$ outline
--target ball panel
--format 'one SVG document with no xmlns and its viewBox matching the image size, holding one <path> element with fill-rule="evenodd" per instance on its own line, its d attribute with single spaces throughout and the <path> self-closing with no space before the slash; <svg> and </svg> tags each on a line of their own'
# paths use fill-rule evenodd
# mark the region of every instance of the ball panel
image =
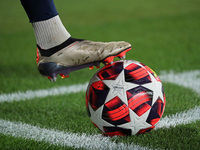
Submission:
<svg viewBox="0 0 200 150">
<path fill-rule="evenodd" d="M 141 116 L 151 108 L 152 107 L 148 104 L 144 102 L 142 102 L 142 104 L 133 110 L 138 116 Z"/>
<path fill-rule="evenodd" d="M 158 82 L 162 82 L 161 81 L 160 79 L 157 75 L 152 69 L 145 65 L 141 63 L 149 72 L 153 75 Z"/>
<path fill-rule="evenodd" d="M 114 63 L 111 65 L 107 65 L 100 70 L 97 74 L 98 77 L 102 80 L 115 80 L 119 74 L 120 74 L 123 69 L 123 62 L 118 62 L 120 63 Z"/>
<path fill-rule="evenodd" d="M 139 84 L 150 83 L 151 81 L 151 80 L 147 71 L 145 68 L 140 66 L 136 64 L 132 64 L 128 65 L 125 69 L 124 67 L 125 77 L 125 81 L 127 82 L 136 83 L 134 84 Z"/>
<path fill-rule="evenodd" d="M 102 81 L 99 81 L 92 83 L 89 89 L 88 99 L 87 99 L 86 103 L 88 103 L 89 102 L 91 106 L 94 110 L 96 110 L 101 106 L 103 105 L 106 99 L 107 95 L 109 91 L 109 89 Z M 88 104 L 86 106 L 88 109 Z"/>
<path fill-rule="evenodd" d="M 118 127 L 104 127 L 105 132 L 104 135 L 110 136 L 114 136 L 118 135 L 116 136 L 122 135 L 123 136 L 127 135 L 131 135 L 131 130 L 130 129 L 126 129 Z"/>
<path fill-rule="evenodd" d="M 151 95 L 153 95 L 152 91 L 140 86 L 136 88 L 133 88 L 133 89 L 126 91 L 128 100 L 129 108 L 132 110 L 139 116 L 143 115 L 143 114 L 151 108 L 153 96 Z"/>
<path fill-rule="evenodd" d="M 153 105 L 150 112 L 148 117 L 146 121 L 152 125 L 155 125 L 160 119 L 161 118 L 164 111 L 165 104 L 163 102 L 159 97 L 157 100 Z"/>
<path fill-rule="evenodd" d="M 140 88 L 134 89 L 127 91 L 128 93 L 134 91 L 133 96 L 128 99 L 129 107 L 132 110 L 139 116 L 141 116 L 151 108 L 152 102 L 152 93 L 151 91 L 146 89 L 142 87 L 138 87 Z M 136 95 L 135 91 L 139 92 Z"/>
<path fill-rule="evenodd" d="M 129 110 L 127 106 L 121 101 L 119 97 L 114 97 L 116 98 L 111 99 L 109 102 L 105 103 L 104 108 L 102 114 L 102 119 L 103 119 L 108 122 L 115 125 L 118 125 L 129 122 L 130 120 L 129 114 Z"/>
<path fill-rule="evenodd" d="M 144 133 L 149 132 L 153 129 L 154 129 L 155 126 L 151 126 L 151 127 L 145 129 L 141 129 L 137 134 L 140 134 Z"/>
</svg>

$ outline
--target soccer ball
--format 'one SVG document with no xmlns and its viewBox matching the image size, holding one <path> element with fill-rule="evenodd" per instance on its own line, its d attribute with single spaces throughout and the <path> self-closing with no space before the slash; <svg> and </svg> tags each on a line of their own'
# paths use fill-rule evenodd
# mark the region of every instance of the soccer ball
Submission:
<svg viewBox="0 0 200 150">
<path fill-rule="evenodd" d="M 161 81 L 154 71 L 145 65 L 139 62 L 131 60 L 121 60 L 105 66 L 95 73 L 89 83 L 86 93 L 86 106 L 91 122 L 105 135 L 111 136 L 120 135 L 133 135 L 147 132 L 153 129 L 160 119 L 164 111 L 165 105 L 165 96 L 163 88 Z"/>
</svg>

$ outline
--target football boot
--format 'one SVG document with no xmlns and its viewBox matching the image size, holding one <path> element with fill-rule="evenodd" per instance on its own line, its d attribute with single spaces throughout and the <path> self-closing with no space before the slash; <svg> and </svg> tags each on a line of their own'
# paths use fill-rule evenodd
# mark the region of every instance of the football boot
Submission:
<svg viewBox="0 0 200 150">
<path fill-rule="evenodd" d="M 46 76 L 51 80 L 49 81 L 56 81 L 58 73 L 63 78 L 64 78 L 68 77 L 70 72 L 88 67 L 92 70 L 94 65 L 98 68 L 100 67 L 100 63 L 108 64 L 113 62 L 114 57 L 118 57 L 121 59 L 125 59 L 126 52 L 127 52 L 131 49 L 131 45 L 128 43 L 123 41 L 115 42 L 96 42 L 87 40 L 77 39 L 70 37 L 68 40 L 59 45 L 54 47 L 47 50 L 43 49 L 38 45 L 37 46 L 37 66 L 39 71 L 41 75 Z"/>
</svg>

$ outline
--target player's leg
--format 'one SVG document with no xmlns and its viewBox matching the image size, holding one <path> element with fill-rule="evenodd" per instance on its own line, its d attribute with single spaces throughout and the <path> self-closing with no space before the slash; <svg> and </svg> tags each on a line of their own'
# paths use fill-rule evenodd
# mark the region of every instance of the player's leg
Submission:
<svg viewBox="0 0 200 150">
<path fill-rule="evenodd" d="M 35 35 L 37 44 L 37 63 L 39 72 L 43 75 L 48 77 L 51 81 L 55 81 L 58 73 L 64 78 L 68 76 L 70 72 L 87 67 L 99 66 L 100 62 L 108 63 L 112 62 L 114 57 L 124 58 L 126 52 L 130 50 L 131 46 L 129 43 L 121 41 L 122 42 L 95 42 L 91 41 L 72 38 L 71 36 L 63 25 L 59 17 L 55 6 L 53 0 L 20 0 L 23 6 L 31 23 L 32 23 Z"/>
<path fill-rule="evenodd" d="M 58 45 L 62 43 L 67 40 L 70 36 L 70 35 L 63 25 L 58 15 L 58 13 L 55 7 L 53 0 L 21 0 L 21 2 L 29 18 L 29 20 L 32 24 L 34 31 L 37 43 L 42 49 L 48 49 Z"/>
</svg>

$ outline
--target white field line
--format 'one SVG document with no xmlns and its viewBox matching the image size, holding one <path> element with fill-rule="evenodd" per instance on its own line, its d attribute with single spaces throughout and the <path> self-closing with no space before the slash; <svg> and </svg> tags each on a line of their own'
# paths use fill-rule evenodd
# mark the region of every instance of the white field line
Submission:
<svg viewBox="0 0 200 150">
<path fill-rule="evenodd" d="M 0 120 L 0 133 L 4 134 L 5 135 L 10 135 L 14 137 L 21 137 L 27 139 L 36 140 L 34 141 L 46 142 L 55 145 L 66 146 L 74 148 L 94 149 L 117 150 L 115 149 L 122 150 L 144 150 L 149 148 L 138 146 L 140 145 L 129 144 L 129 145 L 122 143 L 117 143 L 113 141 L 112 142 L 110 137 L 105 137 L 99 134 L 98 135 L 94 135 L 78 134 L 66 132 L 55 130 L 46 129 L 34 126 L 33 126 L 19 122 L 12 122 L 4 120 Z M 157 126 L 156 129 L 174 127 L 181 124 L 188 124 L 195 121 L 200 120 L 200 106 L 198 107 L 193 108 L 195 109 L 190 109 L 187 111 L 166 117 L 163 118 Z"/>
<path fill-rule="evenodd" d="M 200 106 L 196 106 L 195 108 L 191 109 L 188 110 L 180 113 L 177 113 L 173 115 L 167 116 L 163 118 L 160 120 L 155 128 L 156 129 L 163 128 L 167 128 L 174 127 L 178 125 L 187 124 L 194 122 L 198 120 L 200 120 Z"/>
<path fill-rule="evenodd" d="M 38 141 L 44 141 L 56 145 L 67 146 L 75 148 L 96 149 L 147 149 L 147 148 L 136 145 L 131 144 L 127 145 L 123 143 L 116 143 L 111 141 L 110 138 L 99 135 L 95 135 L 77 134 L 65 132 L 54 130 L 50 130 L 25 124 L 18 122 L 13 122 L 2 120 L 0 120 L 0 133 L 7 135 L 10 135 L 16 137 L 22 137 L 28 139 L 32 139 Z M 11 102 L 15 100 L 19 101 L 21 100 L 32 99 L 36 97 L 45 97 L 51 95 L 57 95 L 69 93 L 74 92 L 84 91 L 87 85 L 75 85 L 67 87 L 51 88 L 51 89 L 32 91 L 28 91 L 23 93 L 19 92 L 20 93 L 4 94 L 0 95 L 0 102 L 6 101 Z M 161 74 L 160 77 L 162 81 L 171 82 L 185 87 L 190 88 L 200 94 L 200 84 L 198 76 L 200 75 L 200 70 L 195 70 L 197 71 L 184 72 L 180 74 L 176 74 L 172 72 L 165 74 Z M 181 124 L 188 124 L 195 121 L 200 120 L 200 106 L 193 108 L 184 112 L 169 116 L 163 118 L 159 123 L 155 129 L 174 127 Z M 65 92 L 62 88 L 66 88 Z"/>
<path fill-rule="evenodd" d="M 179 73 L 175 73 L 172 71 L 168 72 L 170 73 L 162 72 L 159 76 L 161 80 L 165 82 L 169 82 L 191 89 L 197 93 L 200 94 L 200 70 L 193 70 L 195 71 L 190 71 Z M 164 128 L 175 127 L 176 125 L 183 124 L 187 124 L 193 122 L 197 120 L 200 120 L 200 106 L 193 108 L 195 109 L 190 109 L 182 113 L 178 113 L 174 115 L 169 116 L 161 119 L 156 127 L 156 129 L 166 127 Z"/>
<path fill-rule="evenodd" d="M 37 90 L 30 90 L 23 92 L 18 92 L 6 94 L 1 94 L 0 97 L 0 103 L 5 102 L 19 101 L 24 100 L 28 100 L 36 98 L 43 98 L 48 96 L 52 96 L 61 95 L 72 93 L 77 93 L 82 91 L 86 91 L 86 90 L 88 83 L 84 83 L 86 84 L 79 84 L 68 86 L 64 86 L 53 88 Z M 200 76 L 200 70 L 196 70 L 187 72 L 179 73 L 175 73 L 172 71 L 168 73 L 164 72 L 161 73 L 161 75 L 159 75 L 160 79 L 165 82 L 170 82 L 184 87 L 189 88 L 200 94 Z"/>
<path fill-rule="evenodd" d="M 114 142 L 108 137 L 103 136 L 99 134 L 97 135 L 76 134 L 74 133 L 64 132 L 56 130 L 51 130 L 38 127 L 18 122 L 13 122 L 2 120 L 0 120 L 0 133 L 1 133 L 5 135 L 10 135 L 14 137 L 22 137 L 22 138 L 34 140 L 40 142 L 46 142 L 55 145 L 66 146 L 74 148 L 81 148 L 93 150 L 101 149 L 102 150 L 131 150 L 143 150 L 147 149 L 147 148 L 136 145 L 131 144 L 127 145 L 123 143 L 118 143 Z"/>
<path fill-rule="evenodd" d="M 194 71 L 190 71 L 179 73 L 174 73 L 173 71 L 167 72 L 169 73 L 165 72 L 161 72 L 161 74 L 159 76 L 161 80 L 165 82 L 169 82 L 182 86 L 186 88 L 190 88 L 191 89 L 199 94 L 200 94 L 200 70 L 192 70 Z"/>
<path fill-rule="evenodd" d="M 84 83 L 86 84 L 79 84 L 68 86 L 62 86 L 54 88 L 45 89 L 37 90 L 29 90 L 25 92 L 18 92 L 6 94 L 1 94 L 0 97 L 0 103 L 5 102 L 20 101 L 24 100 L 28 100 L 36 98 L 43 98 L 48 96 L 65 95 L 63 94 L 77 93 L 82 91 L 86 91 L 86 90 L 88 83 Z"/>
</svg>

